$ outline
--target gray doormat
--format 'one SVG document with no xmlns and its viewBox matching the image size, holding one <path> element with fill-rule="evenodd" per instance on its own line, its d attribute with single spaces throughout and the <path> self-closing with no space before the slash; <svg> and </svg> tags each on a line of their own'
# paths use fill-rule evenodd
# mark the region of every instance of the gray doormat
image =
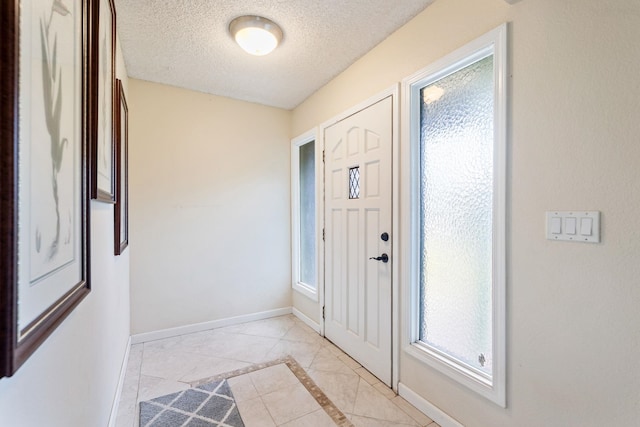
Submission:
<svg viewBox="0 0 640 427">
<path fill-rule="evenodd" d="M 232 393 L 226 380 L 222 380 L 204 384 L 179 392 L 156 398 L 148 401 L 140 402 L 140 427 L 245 427 L 241 418 Z"/>
</svg>

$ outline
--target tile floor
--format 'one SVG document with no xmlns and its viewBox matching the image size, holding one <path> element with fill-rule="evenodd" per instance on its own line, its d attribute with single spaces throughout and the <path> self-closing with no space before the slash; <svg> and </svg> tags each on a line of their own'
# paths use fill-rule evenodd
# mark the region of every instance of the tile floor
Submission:
<svg viewBox="0 0 640 427">
<path fill-rule="evenodd" d="M 214 376 L 291 355 L 326 395 L 356 427 L 417 426 L 439 427 L 438 425 L 388 388 L 351 358 L 292 315 L 288 315 L 134 345 L 131 349 L 118 412 L 116 427 L 138 427 L 138 402 L 189 388 L 194 383 Z M 336 426 L 331 419 L 284 363 L 271 367 L 228 379 L 241 415 L 247 427 L 308 427 Z"/>
</svg>

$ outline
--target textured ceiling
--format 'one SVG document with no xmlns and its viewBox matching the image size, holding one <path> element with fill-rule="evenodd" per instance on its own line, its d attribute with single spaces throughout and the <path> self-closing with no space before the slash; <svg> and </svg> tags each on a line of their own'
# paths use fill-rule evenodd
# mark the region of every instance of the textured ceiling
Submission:
<svg viewBox="0 0 640 427">
<path fill-rule="evenodd" d="M 128 73 L 131 77 L 287 109 L 295 107 L 429 5 L 434 0 L 143 0 L 115 0 L 118 29 Z M 261 15 L 274 21 L 282 27 L 284 34 L 283 43 L 270 55 L 259 57 L 248 55 L 236 45 L 227 30 L 229 22 L 235 17 L 250 14 Z"/>
</svg>

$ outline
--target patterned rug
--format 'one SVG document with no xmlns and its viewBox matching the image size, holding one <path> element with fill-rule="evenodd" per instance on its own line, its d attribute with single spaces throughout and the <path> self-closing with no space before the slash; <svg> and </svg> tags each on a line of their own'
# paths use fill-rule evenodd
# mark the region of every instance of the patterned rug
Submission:
<svg viewBox="0 0 640 427">
<path fill-rule="evenodd" d="M 241 418 L 232 393 L 226 380 L 220 380 L 200 385 L 183 391 L 156 398 L 148 401 L 140 402 L 140 427 L 245 427 Z"/>
</svg>

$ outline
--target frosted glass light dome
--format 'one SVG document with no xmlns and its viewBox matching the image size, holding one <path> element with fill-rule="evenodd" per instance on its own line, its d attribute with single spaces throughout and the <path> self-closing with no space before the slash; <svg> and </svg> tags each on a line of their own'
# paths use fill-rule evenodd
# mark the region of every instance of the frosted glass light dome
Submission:
<svg viewBox="0 0 640 427">
<path fill-rule="evenodd" d="M 252 55 L 261 56 L 265 55 L 273 51 L 278 45 L 282 39 L 283 35 L 282 31 L 279 26 L 272 21 L 266 18 L 257 16 L 242 16 L 232 20 L 229 26 L 229 30 L 235 40 L 241 48 Z"/>
</svg>

